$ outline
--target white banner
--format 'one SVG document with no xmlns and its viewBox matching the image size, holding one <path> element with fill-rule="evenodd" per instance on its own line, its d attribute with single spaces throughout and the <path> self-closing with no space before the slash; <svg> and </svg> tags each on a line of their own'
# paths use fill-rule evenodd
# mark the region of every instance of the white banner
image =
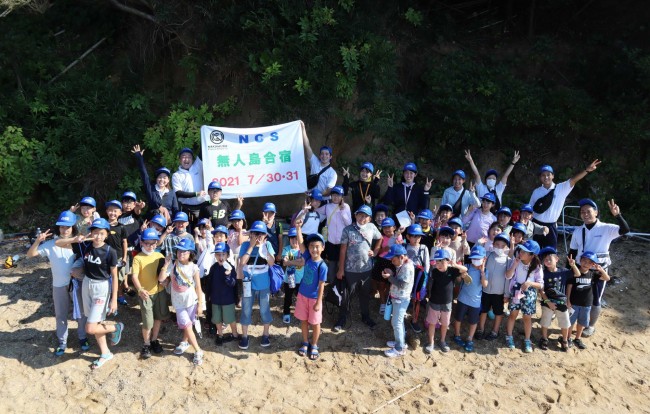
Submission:
<svg viewBox="0 0 650 414">
<path fill-rule="evenodd" d="M 217 181 L 222 185 L 222 198 L 235 198 L 239 193 L 246 197 L 256 197 L 274 195 L 301 193 L 307 190 L 304 152 L 300 122 L 295 121 L 286 124 L 254 128 L 233 128 L 206 126 L 201 126 L 201 134 L 203 169 L 206 191 L 210 182 Z"/>
</svg>

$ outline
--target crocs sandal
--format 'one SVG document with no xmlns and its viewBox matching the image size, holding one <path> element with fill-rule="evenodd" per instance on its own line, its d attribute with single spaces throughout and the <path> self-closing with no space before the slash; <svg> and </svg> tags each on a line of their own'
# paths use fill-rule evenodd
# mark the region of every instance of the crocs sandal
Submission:
<svg viewBox="0 0 650 414">
<path fill-rule="evenodd" d="M 96 360 L 92 362 L 91 369 L 96 370 L 100 368 L 107 362 L 111 360 L 115 356 L 111 353 L 107 353 L 109 354 L 101 354 L 99 358 L 99 359 Z"/>
<path fill-rule="evenodd" d="M 310 360 L 314 361 L 318 360 L 320 355 L 319 353 L 318 346 L 312 345 L 311 348 L 310 352 L 309 357 Z"/>
<path fill-rule="evenodd" d="M 303 342 L 297 352 L 299 356 L 305 357 L 309 350 L 309 343 L 305 342 Z"/>
</svg>

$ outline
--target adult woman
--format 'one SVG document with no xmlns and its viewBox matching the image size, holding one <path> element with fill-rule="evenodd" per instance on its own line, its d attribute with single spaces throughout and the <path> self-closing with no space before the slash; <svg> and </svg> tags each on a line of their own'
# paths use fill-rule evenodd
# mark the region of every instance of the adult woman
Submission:
<svg viewBox="0 0 650 414">
<path fill-rule="evenodd" d="M 179 211 L 178 201 L 175 193 L 171 188 L 170 183 L 171 175 L 170 170 L 165 167 L 158 168 L 155 173 L 156 181 L 151 182 L 145 166 L 143 155 L 144 149 L 141 150 L 139 145 L 135 145 L 131 152 L 135 154 L 143 185 L 146 193 L 150 208 L 149 215 L 150 217 L 156 214 L 160 214 L 164 216 L 168 223 L 171 222 L 171 218 Z"/>
<path fill-rule="evenodd" d="M 422 210 L 429 207 L 429 193 L 433 180 L 426 180 L 424 187 L 414 182 L 418 172 L 416 164 L 409 162 L 404 165 L 401 185 L 394 186 L 394 175 L 388 175 L 388 186 L 384 198 L 384 202 L 393 206 L 393 212 L 397 214 L 405 210 L 414 214 L 416 214 Z"/>
</svg>

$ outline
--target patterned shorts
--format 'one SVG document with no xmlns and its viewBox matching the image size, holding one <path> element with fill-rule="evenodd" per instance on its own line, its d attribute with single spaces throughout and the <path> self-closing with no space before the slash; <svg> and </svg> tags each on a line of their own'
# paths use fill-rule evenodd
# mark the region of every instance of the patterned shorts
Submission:
<svg viewBox="0 0 650 414">
<path fill-rule="evenodd" d="M 537 290 L 531 287 L 530 287 L 524 292 L 523 292 L 525 296 L 519 300 L 519 303 L 514 304 L 514 296 L 511 300 L 509 307 L 510 311 L 518 310 L 522 311 L 523 315 L 533 315 L 536 313 L 537 299 Z"/>
</svg>

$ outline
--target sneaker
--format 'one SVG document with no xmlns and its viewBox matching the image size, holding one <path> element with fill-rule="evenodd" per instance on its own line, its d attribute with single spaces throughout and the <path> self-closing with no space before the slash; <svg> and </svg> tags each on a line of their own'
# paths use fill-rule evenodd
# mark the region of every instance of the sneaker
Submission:
<svg viewBox="0 0 650 414">
<path fill-rule="evenodd" d="M 337 332 L 341 332 L 343 331 L 343 327 L 342 326 L 337 324 L 333 327 L 332 331 L 336 333 Z"/>
<path fill-rule="evenodd" d="M 464 347 L 466 344 L 464 340 L 459 336 L 454 336 L 453 341 L 460 347 Z"/>
<path fill-rule="evenodd" d="M 219 334 L 215 339 L 215 344 L 218 346 L 223 346 L 224 340 L 223 336 L 219 336 Z"/>
<path fill-rule="evenodd" d="M 466 352 L 473 352 L 474 350 L 474 342 L 472 341 L 467 341 L 465 344 L 464 348 Z"/>
<path fill-rule="evenodd" d="M 117 300 L 118 304 L 123 305 L 128 305 L 128 303 L 124 296 L 119 296 Z"/>
<path fill-rule="evenodd" d="M 223 342 L 225 343 L 237 340 L 240 338 L 237 336 L 235 336 L 231 334 L 228 334 L 223 336 Z"/>
<path fill-rule="evenodd" d="M 91 347 L 87 338 L 84 338 L 79 340 L 79 344 L 82 351 L 88 351 L 90 348 Z"/>
<path fill-rule="evenodd" d="M 524 342 L 524 352 L 527 353 L 531 353 L 533 352 L 532 343 L 530 339 L 525 339 Z"/>
<path fill-rule="evenodd" d="M 548 346 L 549 342 L 547 338 L 541 338 L 539 342 L 539 348 L 542 350 L 548 350 Z"/>
<path fill-rule="evenodd" d="M 291 316 L 289 315 L 284 315 L 283 318 L 283 322 L 286 324 L 290 324 L 291 322 Z"/>
<path fill-rule="evenodd" d="M 147 359 L 151 357 L 152 356 L 151 352 L 150 345 L 144 345 L 141 350 L 140 355 L 142 359 Z"/>
<path fill-rule="evenodd" d="M 586 349 L 586 344 L 583 343 L 581 339 L 576 339 L 572 341 L 574 342 L 573 343 L 577 348 L 582 350 Z"/>
<path fill-rule="evenodd" d="M 485 339 L 484 338 L 484 331 L 480 330 L 477 330 L 474 336 L 474 339 L 479 340 Z"/>
<path fill-rule="evenodd" d="M 178 346 L 173 351 L 175 355 L 182 355 L 190 346 L 188 342 L 180 342 Z"/>
<path fill-rule="evenodd" d="M 248 336 L 242 336 L 239 342 L 238 347 L 243 350 L 244 350 L 248 349 L 249 345 L 249 340 Z"/>
<path fill-rule="evenodd" d="M 596 327 L 589 327 L 584 329 L 582 333 L 582 336 L 587 337 L 594 335 L 596 329 L 594 328 Z"/>
<path fill-rule="evenodd" d="M 439 345 L 440 349 L 443 353 L 445 353 L 450 351 L 450 347 L 448 345 L 445 341 L 440 341 Z"/>
<path fill-rule="evenodd" d="M 415 322 L 411 321 L 410 325 L 414 332 L 419 333 L 423 332 L 422 331 L 422 329 L 417 322 Z"/>
<path fill-rule="evenodd" d="M 335 324 L 334 328 L 333 329 L 334 332 L 342 332 L 346 323 L 346 319 L 344 318 L 340 318 Z"/>
<path fill-rule="evenodd" d="M 263 335 L 262 338 L 260 345 L 263 347 L 269 347 L 271 344 L 270 339 L 268 335 Z"/>
<path fill-rule="evenodd" d="M 386 344 L 389 348 L 394 348 L 396 344 L 396 342 L 394 341 L 387 341 Z"/>
<path fill-rule="evenodd" d="M 61 344 L 55 349 L 54 354 L 56 356 L 62 356 L 65 352 L 66 348 L 66 344 Z"/>
<path fill-rule="evenodd" d="M 490 341 L 494 340 L 498 338 L 498 333 L 492 331 L 483 339 Z"/>
<path fill-rule="evenodd" d="M 433 353 L 434 349 L 434 344 L 432 343 L 425 347 L 425 352 L 431 354 L 429 353 Z"/>
<path fill-rule="evenodd" d="M 151 341 L 150 346 L 151 349 L 154 353 L 159 354 L 163 352 L 163 349 L 158 339 Z"/>
<path fill-rule="evenodd" d="M 509 349 L 515 349 L 515 345 L 514 340 L 512 336 L 506 336 L 505 338 L 506 344 Z"/>
<path fill-rule="evenodd" d="M 391 349 L 385 351 L 384 353 L 387 357 L 391 358 L 403 356 L 406 354 L 406 350 L 404 349 L 400 351 L 396 350 L 395 348 L 391 348 Z"/>
<path fill-rule="evenodd" d="M 111 339 L 111 344 L 115 346 L 116 345 L 118 345 L 121 340 L 122 333 L 124 328 L 124 323 L 120 322 L 119 322 L 115 325 L 116 331 L 115 330 L 112 334 Z"/>
<path fill-rule="evenodd" d="M 368 316 L 362 316 L 362 322 L 366 324 L 370 329 L 372 329 L 376 326 L 376 322 L 375 322 Z"/>
<path fill-rule="evenodd" d="M 203 351 L 199 351 L 195 353 L 193 359 L 193 364 L 196 365 L 202 365 L 203 361 Z"/>
</svg>

